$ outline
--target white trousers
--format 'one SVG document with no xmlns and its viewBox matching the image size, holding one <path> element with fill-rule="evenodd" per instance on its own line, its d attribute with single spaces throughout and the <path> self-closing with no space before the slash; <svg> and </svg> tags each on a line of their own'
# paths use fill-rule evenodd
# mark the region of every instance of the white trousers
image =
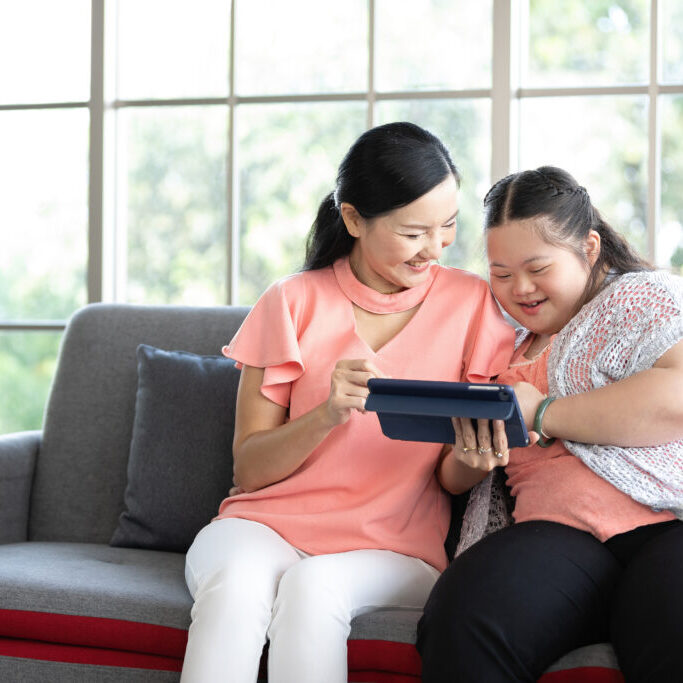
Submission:
<svg viewBox="0 0 683 683">
<path fill-rule="evenodd" d="M 361 613 L 388 607 L 421 609 L 440 572 L 421 560 L 386 550 L 360 550 L 328 555 L 309 556 L 295 548 L 269 527 L 252 521 L 232 518 L 213 522 L 200 531 L 186 556 L 186 581 L 195 602 L 181 679 L 182 683 L 256 683 L 263 646 L 269 640 L 268 683 L 347 683 L 347 641 L 351 620 Z"/>
</svg>

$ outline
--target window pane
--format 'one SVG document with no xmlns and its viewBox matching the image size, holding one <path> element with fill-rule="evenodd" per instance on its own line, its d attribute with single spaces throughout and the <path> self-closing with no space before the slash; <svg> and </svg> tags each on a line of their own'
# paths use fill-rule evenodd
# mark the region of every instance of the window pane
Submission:
<svg viewBox="0 0 683 683">
<path fill-rule="evenodd" d="M 20 320 L 35 319 L 64 319 L 86 302 L 88 150 L 88 112 L 80 109 L 61 110 L 7 111 L 0 112 L 0 187 L 4 189 L 0 210 L 0 319 Z"/>
<path fill-rule="evenodd" d="M 159 98 L 228 96 L 228 75 L 230 21 L 230 3 L 225 0 L 194 0 L 190 3 L 185 0 L 118 0 L 118 28 L 117 47 L 118 53 L 117 96 L 122 99 L 152 99 Z"/>
<path fill-rule="evenodd" d="M 0 332 L 0 435 L 17 431 L 40 429 L 42 425 L 43 412 L 56 364 L 58 349 L 62 332 L 12 332 Z"/>
<path fill-rule="evenodd" d="M 19 2 L 0 2 L 0 104 L 78 101 L 89 100 L 90 78 L 90 0 L 23 0 Z"/>
<path fill-rule="evenodd" d="M 227 220 L 226 184 L 227 112 L 224 106 L 209 107 L 135 108 L 120 111 L 119 117 L 119 231 L 127 232 L 128 278 L 126 300 L 137 303 L 204 305 L 222 304 L 226 302 Z"/>
<path fill-rule="evenodd" d="M 535 87 L 607 85 L 647 82 L 649 66 L 649 0 L 592 0 L 588 2 L 577 2 L 573 0 L 528 0 L 528 46 L 521 49 L 529 63 L 521 65 L 524 85 Z"/>
<path fill-rule="evenodd" d="M 379 102 L 377 109 L 378 124 L 398 120 L 408 120 L 425 128 L 440 138 L 450 152 L 453 160 L 462 176 L 457 224 L 456 240 L 444 253 L 441 262 L 460 267 L 482 274 L 486 272 L 484 263 L 481 214 L 481 201 L 489 186 L 490 132 L 490 104 L 488 100 L 412 100 L 412 101 Z"/>
<path fill-rule="evenodd" d="M 607 222 L 624 235 L 642 255 L 647 256 L 647 98 L 638 96 L 538 98 L 523 100 L 521 105 L 520 168 L 525 169 L 548 165 L 559 166 L 570 172 L 589 192 L 593 203 L 600 211 Z"/>
<path fill-rule="evenodd" d="M 364 103 L 325 103 L 292 105 L 243 105 L 237 109 L 237 149 L 239 181 L 239 302 L 250 305 L 276 279 L 299 270 L 303 264 L 305 239 L 323 197 L 333 191 L 338 167 L 346 151 L 365 128 L 366 110 Z"/>
<path fill-rule="evenodd" d="M 662 29 L 662 47 L 663 79 L 665 83 L 683 83 L 683 2 L 679 0 L 660 0 L 660 11 L 662 15 L 661 25 Z"/>
<path fill-rule="evenodd" d="M 491 86 L 491 66 L 492 0 L 453 3 L 443 0 L 376 0 L 376 28 L 375 32 L 376 62 L 376 88 L 381 91 L 486 88 Z"/>
<path fill-rule="evenodd" d="M 683 139 L 681 135 L 683 128 L 683 96 L 664 96 L 660 98 L 662 122 L 662 181 L 661 186 L 662 200 L 661 223 L 657 236 L 657 265 L 671 267 L 674 272 L 683 275 L 683 194 L 680 190 L 683 186 Z"/>
<path fill-rule="evenodd" d="M 345 92 L 361 91 L 367 87 L 368 56 L 367 24 L 368 24 L 367 0 L 345 0 L 341 2 L 321 2 L 317 0 L 290 0 L 286 2 L 275 2 L 271 0 L 236 0 L 235 43 L 236 91 L 238 95 L 258 95 Z"/>
</svg>

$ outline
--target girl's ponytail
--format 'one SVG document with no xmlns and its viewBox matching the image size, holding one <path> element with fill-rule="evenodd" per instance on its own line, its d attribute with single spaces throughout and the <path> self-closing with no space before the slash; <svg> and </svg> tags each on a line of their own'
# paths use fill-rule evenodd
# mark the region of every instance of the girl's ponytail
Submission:
<svg viewBox="0 0 683 683">
<path fill-rule="evenodd" d="M 617 275 L 653 269 L 652 265 L 638 255 L 628 242 L 607 223 L 593 205 L 586 189 L 578 184 L 571 174 L 557 167 L 545 166 L 536 169 L 515 173 L 500 180 L 491 188 L 484 200 L 485 212 L 485 229 L 495 228 L 509 221 L 540 217 L 548 219 L 539 224 L 539 229 L 543 230 L 543 238 L 550 243 L 572 249 L 579 258 L 586 259 L 582 244 L 591 230 L 595 230 L 601 237 L 600 255 L 591 269 L 581 306 L 596 295 L 608 271 Z"/>
</svg>

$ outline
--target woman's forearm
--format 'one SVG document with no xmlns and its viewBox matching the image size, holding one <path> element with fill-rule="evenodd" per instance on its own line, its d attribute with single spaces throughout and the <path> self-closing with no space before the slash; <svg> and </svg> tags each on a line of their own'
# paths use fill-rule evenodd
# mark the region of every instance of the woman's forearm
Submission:
<svg viewBox="0 0 683 683">
<path fill-rule="evenodd" d="M 245 491 L 250 492 L 264 487 L 286 478 L 300 467 L 314 450 L 330 432 L 334 425 L 329 422 L 323 404 L 300 417 L 271 429 L 253 432 L 233 449 L 235 483 Z"/>
<path fill-rule="evenodd" d="M 546 410 L 542 423 L 543 432 L 548 436 L 579 442 L 630 447 L 652 446 L 683 438 L 683 401 L 680 393 L 683 388 L 683 372 L 677 369 L 654 367 L 613 384 L 586 393 L 557 399 Z"/>
<path fill-rule="evenodd" d="M 467 491 L 484 479 L 488 472 L 484 470 L 471 467 L 460 461 L 455 456 L 452 448 L 443 457 L 437 469 L 437 477 L 442 487 L 451 493 L 456 495 Z"/>
</svg>

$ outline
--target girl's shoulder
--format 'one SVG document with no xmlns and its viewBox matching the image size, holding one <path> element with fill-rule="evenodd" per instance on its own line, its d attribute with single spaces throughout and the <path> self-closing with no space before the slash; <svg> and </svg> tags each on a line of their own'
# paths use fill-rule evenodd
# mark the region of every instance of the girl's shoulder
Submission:
<svg viewBox="0 0 683 683">
<path fill-rule="evenodd" d="M 585 306 L 590 309 L 621 307 L 631 307 L 652 312 L 666 311 L 673 313 L 683 311 L 683 279 L 666 271 L 658 270 L 626 273 L 615 277 Z"/>
</svg>

